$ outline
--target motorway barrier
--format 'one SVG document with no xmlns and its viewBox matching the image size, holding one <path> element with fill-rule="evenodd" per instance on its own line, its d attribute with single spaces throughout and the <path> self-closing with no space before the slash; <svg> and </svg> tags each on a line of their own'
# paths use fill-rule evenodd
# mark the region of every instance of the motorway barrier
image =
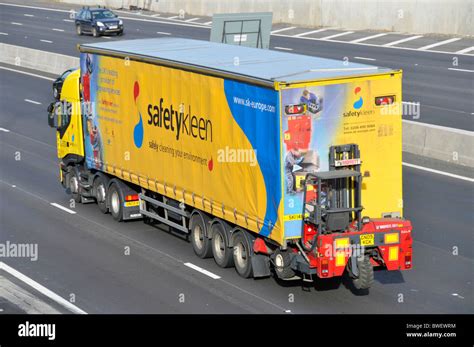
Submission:
<svg viewBox="0 0 474 347">
<path fill-rule="evenodd" d="M 405 120 L 403 122 L 403 151 L 409 153 L 463 166 L 474 168 L 474 132 Z M 55 74 L 60 74 L 70 68 L 79 66 L 79 58 L 55 53 L 38 50 L 24 47 L 0 43 L 0 62 Z"/>
<path fill-rule="evenodd" d="M 79 67 L 79 58 L 60 54 L 13 45 L 2 43 L 0 43 L 0 61 L 8 64 L 50 73 L 59 75 L 66 70 L 75 67 Z"/>
</svg>

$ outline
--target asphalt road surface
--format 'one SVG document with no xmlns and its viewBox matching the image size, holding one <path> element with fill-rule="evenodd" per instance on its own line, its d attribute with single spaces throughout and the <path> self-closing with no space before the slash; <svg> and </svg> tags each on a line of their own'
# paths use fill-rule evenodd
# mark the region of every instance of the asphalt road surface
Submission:
<svg viewBox="0 0 474 347">
<path fill-rule="evenodd" d="M 7 70 L 0 67 L 0 226 L 0 242 L 38 243 L 38 261 L 21 258 L 4 258 L 5 263 L 66 299 L 75 296 L 75 305 L 89 313 L 473 313 L 473 216 L 472 211 L 474 192 L 472 182 L 407 167 L 404 168 L 404 200 L 406 215 L 414 224 L 414 269 L 406 272 L 376 272 L 376 280 L 368 295 L 358 295 L 341 279 L 319 280 L 313 285 L 304 285 L 300 282 L 280 283 L 273 279 L 241 279 L 233 269 L 220 269 L 211 258 L 203 260 L 194 255 L 190 243 L 178 235 L 170 234 L 166 228 L 154 228 L 140 222 L 116 223 L 111 216 L 102 214 L 94 204 L 70 206 L 69 198 L 59 184 L 54 131 L 47 126 L 46 108 L 51 99 L 51 80 Z M 37 23 L 35 35 L 47 27 L 43 23 Z M 63 43 L 65 49 L 73 44 L 69 37 Z M 195 271 L 195 266 L 208 272 Z M 69 210 L 61 209 L 52 202 Z M 127 31 L 133 32 L 131 24 Z"/>
<path fill-rule="evenodd" d="M 465 45 L 472 45 L 472 40 L 465 38 L 445 46 L 436 47 L 440 52 L 414 49 L 414 41 L 420 47 L 433 43 L 434 38 L 424 37 L 389 47 L 385 45 L 396 37 L 405 37 L 394 33 L 390 35 L 371 39 L 358 44 L 353 44 L 348 41 L 363 35 L 374 35 L 374 33 L 355 33 L 326 40 L 317 39 L 324 34 L 318 33 L 301 37 L 292 37 L 303 30 L 298 28 L 275 33 L 271 38 L 271 48 L 289 50 L 293 53 L 298 53 L 342 60 L 343 59 L 404 70 L 403 95 L 405 104 L 404 119 L 474 131 L 474 52 L 460 53 L 460 42 L 466 42 Z M 108 37 L 94 38 L 90 36 L 76 36 L 74 24 L 67 9 L 78 9 L 78 6 L 35 1 L 30 3 L 42 8 L 21 7 L 0 5 L 0 42 L 70 55 L 78 56 L 77 44 L 99 41 L 131 39 L 151 37 L 183 37 L 209 41 L 210 27 L 198 23 L 149 17 L 120 12 L 124 20 L 126 34 L 122 37 Z M 444 47 L 455 47 L 453 52 L 443 52 Z M 416 105 L 410 107 L 410 103 L 420 103 L 421 107 L 418 113 Z M 52 10 L 47 7 L 62 8 Z M 280 30 L 278 25 L 275 31 Z"/>
</svg>

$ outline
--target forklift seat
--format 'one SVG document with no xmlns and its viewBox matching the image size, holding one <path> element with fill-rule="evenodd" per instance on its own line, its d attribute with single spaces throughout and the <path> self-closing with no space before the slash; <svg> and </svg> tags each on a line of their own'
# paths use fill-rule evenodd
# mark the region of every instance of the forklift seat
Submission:
<svg viewBox="0 0 474 347">
<path fill-rule="evenodd" d="M 352 212 L 346 211 L 342 211 L 340 212 L 328 213 L 326 217 L 326 224 L 327 230 L 332 231 L 342 231 L 347 230 L 347 229 L 350 223 L 351 213 Z"/>
</svg>

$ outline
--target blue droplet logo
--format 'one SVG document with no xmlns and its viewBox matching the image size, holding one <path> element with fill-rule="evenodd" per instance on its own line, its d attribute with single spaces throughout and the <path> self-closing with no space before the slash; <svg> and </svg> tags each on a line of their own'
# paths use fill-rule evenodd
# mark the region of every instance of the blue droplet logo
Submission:
<svg viewBox="0 0 474 347">
<path fill-rule="evenodd" d="M 361 96 L 353 105 L 354 109 L 360 109 L 363 105 L 363 99 Z"/>
<path fill-rule="evenodd" d="M 71 139 L 73 143 L 75 140 L 75 135 L 73 134 Z"/>
<path fill-rule="evenodd" d="M 139 122 L 135 125 L 133 135 L 134 139 L 134 143 L 137 148 L 141 148 L 141 147 L 143 143 L 144 131 L 142 117 L 140 112 L 139 115 Z"/>
</svg>

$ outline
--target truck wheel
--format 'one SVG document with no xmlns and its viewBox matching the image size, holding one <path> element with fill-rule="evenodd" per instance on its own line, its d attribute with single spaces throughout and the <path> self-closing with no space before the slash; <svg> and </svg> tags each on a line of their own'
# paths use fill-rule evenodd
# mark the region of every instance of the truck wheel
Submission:
<svg viewBox="0 0 474 347">
<path fill-rule="evenodd" d="M 366 289 L 370 288 L 374 281 L 374 274 L 373 267 L 370 261 L 370 257 L 365 256 L 361 259 L 357 259 L 358 268 L 359 272 L 359 276 L 353 279 L 353 283 L 355 288 L 359 290 Z"/>
<path fill-rule="evenodd" d="M 119 222 L 123 220 L 123 200 L 122 196 L 121 191 L 117 184 L 112 184 L 108 191 L 108 195 L 110 210 L 112 216 L 115 220 Z"/>
<path fill-rule="evenodd" d="M 82 30 L 80 25 L 76 25 L 76 31 L 77 35 L 81 36 L 82 34 Z"/>
<path fill-rule="evenodd" d="M 212 256 L 212 252 L 211 241 L 206 235 L 206 226 L 202 218 L 199 214 L 196 214 L 191 217 L 190 225 L 191 227 L 191 243 L 194 251 L 197 256 L 201 258 L 208 258 Z"/>
<path fill-rule="evenodd" d="M 95 197 L 96 200 L 99 208 L 102 213 L 108 213 L 107 201 L 106 199 L 107 195 L 106 186 L 104 179 L 102 177 L 98 176 L 94 181 L 93 185 L 93 189 Z"/>
<path fill-rule="evenodd" d="M 233 244 L 234 244 L 233 251 L 233 257 L 236 271 L 241 277 L 248 278 L 252 276 L 252 266 L 251 261 L 250 246 L 246 238 L 240 230 L 235 236 Z"/>
<path fill-rule="evenodd" d="M 67 175 L 68 179 L 68 184 L 69 190 L 73 199 L 76 203 L 80 203 L 81 201 L 81 196 L 79 191 L 80 189 L 79 178 L 77 174 L 77 172 L 73 167 L 69 167 Z"/>
<path fill-rule="evenodd" d="M 286 279 L 291 278 L 295 276 L 295 271 L 290 267 L 291 261 L 291 255 L 289 251 L 282 251 L 279 249 L 275 252 L 274 261 L 274 268 L 276 273 L 278 277 L 282 279 Z"/>
<path fill-rule="evenodd" d="M 215 261 L 220 267 L 225 268 L 230 267 L 234 265 L 233 258 L 233 254 L 232 249 L 228 247 L 227 239 L 225 233 L 221 224 L 215 223 L 212 227 L 212 242 L 211 240 L 212 247 L 212 251 Z"/>
</svg>

